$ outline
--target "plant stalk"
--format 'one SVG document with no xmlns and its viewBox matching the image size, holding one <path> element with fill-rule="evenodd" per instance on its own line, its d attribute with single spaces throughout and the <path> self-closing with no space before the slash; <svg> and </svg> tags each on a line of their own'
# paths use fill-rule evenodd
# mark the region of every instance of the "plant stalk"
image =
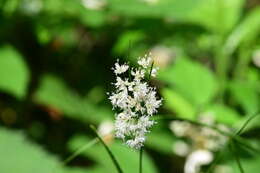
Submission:
<svg viewBox="0 0 260 173">
<path fill-rule="evenodd" d="M 139 173 L 142 173 L 142 163 L 143 151 L 143 147 L 141 147 L 139 153 Z"/>
</svg>

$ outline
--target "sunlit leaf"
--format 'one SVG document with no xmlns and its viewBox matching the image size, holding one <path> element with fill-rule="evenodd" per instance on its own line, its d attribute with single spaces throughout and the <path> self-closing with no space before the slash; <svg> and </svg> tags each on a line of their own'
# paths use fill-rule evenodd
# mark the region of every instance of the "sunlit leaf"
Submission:
<svg viewBox="0 0 260 173">
<path fill-rule="evenodd" d="M 100 122 L 105 119 L 110 119 L 112 111 L 108 108 L 102 107 L 98 107 L 92 104 L 88 100 L 88 99 L 80 96 L 74 91 L 68 87 L 66 85 L 62 80 L 50 75 L 45 75 L 47 76 L 43 77 L 39 88 L 35 94 L 34 98 L 36 102 L 44 105 L 52 107 L 57 109 L 65 114 L 65 116 L 82 120 L 86 122 L 91 122 L 95 123 Z"/>
<path fill-rule="evenodd" d="M 218 122 L 230 125 L 233 125 L 241 119 L 240 115 L 235 110 L 224 105 L 216 104 L 209 106 L 205 111 L 211 114 L 217 121 Z"/>
<path fill-rule="evenodd" d="M 51 155 L 46 153 L 43 149 L 29 141 L 25 137 L 21 132 L 13 131 L 2 128 L 0 128 L 0 171 L 2 173 L 36 173 L 34 172 L 41 173 L 51 173 L 55 168 L 60 173 L 60 169 L 58 163 L 58 161 L 55 157 Z"/>
<path fill-rule="evenodd" d="M 126 52 L 130 51 L 131 47 L 132 46 L 137 42 L 143 39 L 144 37 L 144 33 L 140 31 L 128 31 L 124 33 L 119 37 L 119 39 L 116 43 L 113 49 L 113 51 L 119 54 L 128 53 Z"/>
<path fill-rule="evenodd" d="M 243 8 L 244 0 L 205 0 L 201 1 L 199 6 L 197 6 L 197 8 L 193 10 L 190 17 L 191 21 L 198 23 L 212 31 L 218 33 L 226 33 L 232 29 L 232 28 L 237 22 L 241 14 Z"/>
<path fill-rule="evenodd" d="M 26 96 L 28 81 L 29 83 L 29 71 L 21 55 L 13 48 L 9 46 L 5 46 L 0 48 L 0 90 L 1 90 L 10 94 L 20 99 L 21 99 Z"/>
<path fill-rule="evenodd" d="M 162 92 L 162 93 L 164 100 L 164 104 L 166 107 L 167 108 L 173 112 L 176 113 L 177 116 L 187 119 L 195 119 L 196 114 L 196 110 L 195 109 L 191 104 L 191 103 L 184 98 L 179 94 L 172 89 L 164 89 Z"/>
<path fill-rule="evenodd" d="M 209 103 L 212 100 L 216 93 L 217 89 L 217 83 L 215 78 L 212 72 L 208 69 L 202 65 L 190 60 L 186 59 L 181 59 L 175 62 L 175 64 L 164 71 L 159 72 L 162 74 L 158 77 L 166 82 L 170 84 L 187 99 L 191 103 L 195 105 L 196 106 L 202 106 Z"/>
<path fill-rule="evenodd" d="M 201 0 L 184 0 L 180 1 L 176 0 L 159 0 L 157 3 L 153 4 L 145 3 L 144 1 L 134 0 L 127 0 L 123 1 L 117 0 L 113 0 L 109 1 L 109 6 L 112 11 L 117 13 L 118 14 L 127 16 L 138 17 L 157 17 L 155 18 L 170 17 L 179 20 L 184 18 L 187 17 L 190 12 L 194 7 L 195 9 L 197 4 L 198 5 Z"/>
</svg>

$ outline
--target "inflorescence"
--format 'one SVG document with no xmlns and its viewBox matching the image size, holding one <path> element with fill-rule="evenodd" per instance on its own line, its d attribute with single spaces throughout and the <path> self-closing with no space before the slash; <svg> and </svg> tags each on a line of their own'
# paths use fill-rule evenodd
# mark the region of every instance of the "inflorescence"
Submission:
<svg viewBox="0 0 260 173">
<path fill-rule="evenodd" d="M 153 67 L 152 63 L 152 59 L 150 55 L 146 55 L 142 58 L 139 58 L 138 63 L 139 66 L 136 68 L 130 68 L 128 64 L 124 64 L 120 65 L 118 61 L 115 63 L 115 67 L 112 68 L 116 76 L 116 82 L 113 84 L 115 88 L 115 92 L 111 93 L 109 97 L 114 109 L 118 110 L 115 120 L 115 136 L 123 140 L 128 146 L 132 148 L 139 149 L 144 145 L 145 139 L 145 135 L 151 127 L 155 122 L 149 118 L 155 113 L 161 104 L 162 100 L 156 98 L 156 91 L 154 87 L 149 86 L 149 84 L 145 81 L 145 77 L 150 76 L 155 77 L 159 68 Z"/>
</svg>

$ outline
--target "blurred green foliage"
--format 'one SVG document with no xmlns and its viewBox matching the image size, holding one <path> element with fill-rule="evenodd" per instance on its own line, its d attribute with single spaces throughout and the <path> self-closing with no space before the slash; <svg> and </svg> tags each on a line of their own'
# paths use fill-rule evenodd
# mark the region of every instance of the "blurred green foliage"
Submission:
<svg viewBox="0 0 260 173">
<path fill-rule="evenodd" d="M 246 119 L 259 110 L 260 74 L 260 3 L 255 0 L 111 0 L 0 0 L 0 154 L 0 173 L 30 173 L 39 172 L 50 173 L 54 171 L 68 173 L 78 173 L 89 172 L 93 173 L 116 172 L 107 154 L 99 143 L 85 151 L 67 165 L 62 165 L 62 161 L 70 155 L 79 147 L 95 138 L 89 128 L 90 124 L 100 125 L 106 121 L 113 121 L 114 114 L 107 98 L 107 92 L 111 91 L 110 84 L 113 78 L 111 68 L 117 58 L 134 64 L 137 58 L 151 51 L 155 57 L 155 64 L 161 68 L 158 79 L 151 82 L 159 88 L 160 95 L 164 98 L 163 107 L 159 113 L 161 117 L 176 117 L 196 121 L 201 114 L 210 112 L 217 121 L 237 130 Z M 174 155 L 172 148 L 177 139 L 169 129 L 169 122 L 159 121 L 147 137 L 144 165 L 144 172 L 182 172 L 184 159 Z M 111 138 L 108 143 L 126 172 L 138 172 L 138 153 L 127 148 L 121 142 Z M 247 152 L 241 149 L 239 156 L 246 172 L 257 173 L 259 169 L 259 154 Z M 260 118 L 255 118 L 242 135 L 251 145 L 259 148 Z M 233 154 L 224 150 L 226 157 L 220 157 L 220 164 L 230 164 L 233 173 L 239 172 Z"/>
</svg>

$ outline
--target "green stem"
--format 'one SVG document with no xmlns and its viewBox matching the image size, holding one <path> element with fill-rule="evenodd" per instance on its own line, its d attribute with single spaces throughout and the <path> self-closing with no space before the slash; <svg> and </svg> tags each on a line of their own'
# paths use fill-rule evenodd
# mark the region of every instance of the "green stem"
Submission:
<svg viewBox="0 0 260 173">
<path fill-rule="evenodd" d="M 251 58 L 251 53 L 252 51 L 248 45 L 247 47 L 244 43 L 243 46 L 239 49 L 238 60 L 237 64 L 236 65 L 233 74 L 234 72 L 234 78 L 239 79 L 243 79 L 247 76 L 244 75 L 247 73 L 249 62 L 250 64 Z"/>
<path fill-rule="evenodd" d="M 123 172 L 119 164 L 111 150 L 109 148 L 102 139 L 97 132 L 95 127 L 92 125 L 90 125 L 90 127 L 94 132 L 98 138 L 99 140 L 106 150 L 110 157 L 118 172 L 119 173 L 123 173 Z"/>
<path fill-rule="evenodd" d="M 231 140 L 230 145 L 229 144 L 231 152 L 233 153 L 238 166 L 241 173 L 244 173 L 244 169 L 243 168 L 239 157 L 235 148 L 235 144 L 233 140 Z"/>
<path fill-rule="evenodd" d="M 91 147 L 98 142 L 98 139 L 96 138 L 92 140 L 76 150 L 73 154 L 63 161 L 62 163 L 55 165 L 51 172 L 54 173 L 58 171 L 56 170 L 60 167 L 58 166 L 62 166 L 65 165 L 71 161 L 79 155 L 84 151 Z"/>
<path fill-rule="evenodd" d="M 154 64 L 154 60 L 151 65 L 150 71 L 149 74 L 148 81 L 150 81 L 153 68 Z"/>
<path fill-rule="evenodd" d="M 65 160 L 63 162 L 64 165 L 68 163 L 79 155 L 84 151 L 92 146 L 98 142 L 98 138 L 96 138 L 92 140 L 78 149 L 70 156 Z"/>
<path fill-rule="evenodd" d="M 143 147 L 140 148 L 139 159 L 139 173 L 142 173 L 142 159 L 143 151 Z"/>
<path fill-rule="evenodd" d="M 236 135 L 240 135 L 249 123 L 249 122 L 259 115 L 260 112 L 259 111 L 257 112 L 248 118 L 246 121 L 242 126 L 236 133 Z"/>
</svg>

